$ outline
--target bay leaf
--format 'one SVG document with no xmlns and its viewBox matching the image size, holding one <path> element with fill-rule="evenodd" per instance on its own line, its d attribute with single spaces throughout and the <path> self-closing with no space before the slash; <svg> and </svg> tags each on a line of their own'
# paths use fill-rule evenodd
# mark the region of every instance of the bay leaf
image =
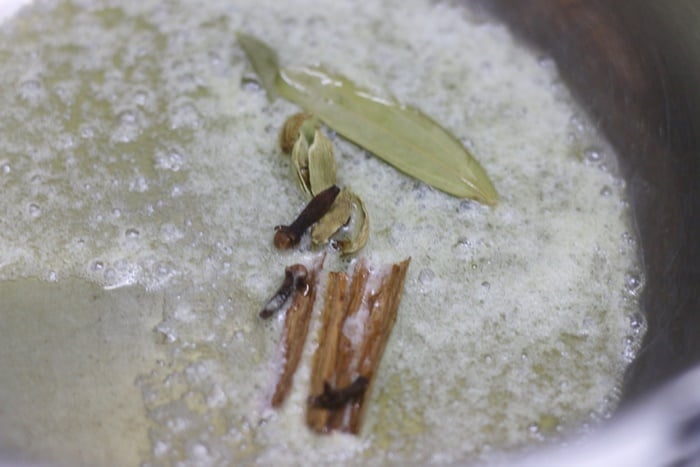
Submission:
<svg viewBox="0 0 700 467">
<path fill-rule="evenodd" d="M 279 69 L 277 53 L 261 40 L 251 35 L 241 32 L 237 32 L 236 37 L 238 42 L 259 78 L 262 86 L 265 90 L 269 102 L 274 101 L 277 97 L 275 82 Z"/>
<path fill-rule="evenodd" d="M 482 166 L 457 138 L 419 110 L 379 96 L 359 87 L 344 77 L 330 73 L 319 67 L 284 68 L 280 70 L 276 52 L 262 41 L 250 35 L 238 32 L 238 41 L 259 77 L 270 101 L 279 95 L 318 116 L 327 126 L 405 173 L 449 194 L 459 197 L 473 199 L 488 205 L 495 205 L 498 200 L 498 194 Z"/>
<path fill-rule="evenodd" d="M 498 200 L 498 195 L 490 179 L 480 164 L 455 137 L 418 109 L 402 105 L 394 100 L 376 96 L 341 76 L 330 73 L 319 67 L 280 68 L 274 87 L 279 95 L 318 116 L 327 126 L 405 173 L 454 196 L 473 199 L 488 205 L 495 205 Z"/>
</svg>

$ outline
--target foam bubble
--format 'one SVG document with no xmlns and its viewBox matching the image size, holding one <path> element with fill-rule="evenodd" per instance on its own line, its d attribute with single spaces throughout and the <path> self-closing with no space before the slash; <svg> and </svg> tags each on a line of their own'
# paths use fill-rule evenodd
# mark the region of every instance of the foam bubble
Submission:
<svg viewBox="0 0 700 467">
<path fill-rule="evenodd" d="M 27 101 L 32 104 L 35 104 L 43 97 L 44 93 L 43 87 L 41 83 L 38 79 L 28 79 L 21 82 L 19 86 L 19 95 L 20 99 Z"/>
<path fill-rule="evenodd" d="M 38 204 L 34 203 L 30 203 L 27 208 L 28 214 L 32 217 L 37 217 L 41 215 L 41 208 Z"/>
<path fill-rule="evenodd" d="M 63 0 L 31 6 L 32 20 L 0 37 L 6 94 L 0 94 L 5 128 L 17 128 L 7 115 L 21 116 L 26 141 L 0 140 L 0 208 L 7 215 L 0 278 L 83 276 L 111 290 L 135 284 L 164 299 L 155 333 L 169 357 L 137 378 L 149 423 L 151 448 L 142 463 L 272 463 L 286 462 L 403 463 L 478 458 L 486 445 L 498 451 L 532 440 L 531 424 L 546 438 L 542 414 L 558 419 L 564 430 L 591 411 L 605 415 L 615 403 L 605 399 L 616 387 L 643 334 L 645 323 L 635 315 L 642 284 L 621 183 L 615 176 L 614 152 L 566 91 L 550 59 L 529 53 L 501 27 L 450 2 L 366 3 L 361 10 L 352 1 L 296 3 L 242 0 L 232 7 L 215 2 L 197 5 L 182 1 L 167 7 L 154 0 L 123 3 L 107 10 L 97 3 L 66 8 Z M 254 79 L 232 32 L 243 28 L 275 46 L 283 63 L 300 65 L 320 62 L 375 90 L 395 95 L 447 126 L 483 162 L 503 199 L 494 209 L 448 196 L 407 177 L 331 132 L 337 151 L 339 181 L 363 197 L 371 219 L 370 239 L 365 253 L 375 265 L 412 257 L 399 316 L 375 384 L 362 436 L 312 437 L 302 424 L 316 328 L 312 329 L 287 407 L 272 413 L 260 409 L 271 377 L 267 364 L 277 349 L 283 319 L 260 325 L 255 316 L 289 263 L 308 261 L 314 252 L 307 238 L 301 250 L 282 255 L 271 247 L 272 230 L 305 204 L 277 147 L 277 128 L 296 107 L 280 99 L 270 104 Z M 53 49 L 59 43 L 61 66 L 32 51 Z M 342 330 L 354 340 L 362 333 L 360 315 Z M 348 265 L 328 252 L 328 269 Z"/>
</svg>

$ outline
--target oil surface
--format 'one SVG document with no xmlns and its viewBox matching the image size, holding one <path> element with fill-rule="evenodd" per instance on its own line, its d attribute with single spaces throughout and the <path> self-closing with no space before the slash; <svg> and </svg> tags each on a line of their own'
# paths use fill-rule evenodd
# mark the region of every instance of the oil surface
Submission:
<svg viewBox="0 0 700 467">
<path fill-rule="evenodd" d="M 459 4 L 418 0 L 377 2 L 358 8 L 356 2 L 262 1 L 159 2 L 154 0 L 98 2 L 50 0 L 26 8 L 0 28 L 0 128 L 0 277 L 4 293 L 31 296 L 35 289 L 57 303 L 54 316 L 25 298 L 1 308 L 13 349 L 0 360 L 2 371 L 28 372 L 13 385 L 3 385 L 1 405 L 27 415 L 19 437 L 10 418 L 0 416 L 0 448 L 22 452 L 30 459 L 98 465 L 105 456 L 118 463 L 213 465 L 250 463 L 444 463 L 460 459 L 489 460 L 491 452 L 512 448 L 606 416 L 615 406 L 620 379 L 644 331 L 636 298 L 642 283 L 622 180 L 615 175 L 615 155 L 572 100 L 551 61 L 522 47 L 503 26 Z M 382 362 L 361 436 L 313 436 L 302 424 L 316 324 L 289 399 L 280 412 L 267 406 L 282 320 L 261 324 L 256 312 L 278 285 L 285 266 L 317 255 L 306 239 L 298 252 L 278 253 L 272 246 L 272 226 L 288 222 L 305 204 L 276 141 L 283 120 L 298 109 L 284 101 L 267 102 L 234 38 L 237 30 L 250 31 L 276 48 L 284 64 L 321 64 L 362 84 L 418 107 L 450 130 L 474 152 L 492 178 L 502 200 L 494 209 L 456 199 L 414 181 L 335 135 L 340 184 L 349 186 L 364 199 L 371 221 L 370 241 L 363 253 L 376 265 L 412 257 L 399 316 Z M 76 385 L 71 404 L 89 423 L 68 415 L 58 399 L 24 397 L 22 388 L 31 384 Z M 45 354 L 94 355 L 92 360 L 21 364 L 40 336 L 49 336 Z M 127 403 L 131 430 L 123 438 L 89 427 L 121 409 Z M 110 373 L 120 383 L 108 391 L 139 391 L 141 397 L 110 398 L 99 379 Z M 114 306 L 92 307 L 88 297 L 95 292 Z M 47 325 L 57 319 L 82 328 L 77 332 Z M 136 358 L 109 360 L 117 345 Z M 347 267 L 330 252 L 329 266 Z M 63 435 L 85 432 L 66 444 Z M 94 337 L 100 329 L 109 345 Z"/>
</svg>

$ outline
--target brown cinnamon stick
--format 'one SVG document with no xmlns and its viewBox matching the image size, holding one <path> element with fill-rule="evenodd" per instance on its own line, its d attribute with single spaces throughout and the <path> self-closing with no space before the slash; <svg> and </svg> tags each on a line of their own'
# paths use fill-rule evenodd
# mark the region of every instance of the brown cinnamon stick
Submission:
<svg viewBox="0 0 700 467">
<path fill-rule="evenodd" d="M 410 258 L 400 263 L 394 264 L 388 272 L 375 272 L 382 275 L 379 286 L 374 290 L 368 287 L 371 273 L 365 261 L 358 263 L 353 273 L 348 294 L 342 293 L 347 287 L 348 276 L 343 273 L 332 273 L 326 293 L 320 341 L 314 359 L 312 375 L 310 404 L 307 410 L 307 422 L 310 428 L 320 433 L 339 430 L 357 434 L 360 428 L 366 406 L 365 401 L 380 362 L 396 317 Z M 347 396 L 347 403 L 324 407 L 319 401 L 331 400 L 336 401 L 339 395 Z"/>
<path fill-rule="evenodd" d="M 335 382 L 337 388 L 348 387 L 359 375 L 355 374 L 352 362 L 359 343 L 353 343 L 351 339 L 352 334 L 356 334 L 355 339 L 364 333 L 362 328 L 364 323 L 357 315 L 367 300 L 365 289 L 370 276 L 369 268 L 366 260 L 362 259 L 357 263 L 352 276 L 350 299 L 343 324 L 346 332 L 341 333 L 339 340 L 339 349 L 335 369 L 336 378 Z M 340 426 L 346 409 L 343 407 L 329 414 L 326 429 L 331 430 Z"/>
<path fill-rule="evenodd" d="M 348 292 L 347 286 L 348 276 L 342 272 L 332 272 L 328 275 L 324 309 L 321 316 L 322 326 L 319 335 L 319 344 L 313 358 L 311 378 L 311 394 L 321 394 L 324 390 L 324 383 L 334 384 L 335 369 L 339 338 L 341 332 L 347 306 Z M 318 432 L 324 432 L 330 411 L 320 408 L 310 406 L 307 411 L 307 426 Z"/>
<path fill-rule="evenodd" d="M 310 268 L 304 286 L 295 291 L 285 317 L 285 323 L 282 340 L 282 357 L 284 361 L 284 366 L 276 385 L 274 393 L 271 399 L 271 406 L 278 407 L 283 403 L 287 396 L 292 384 L 294 375 L 299 363 L 308 332 L 317 288 L 317 280 L 325 259 L 322 257 L 317 263 Z"/>
<path fill-rule="evenodd" d="M 377 293 L 370 295 L 370 312 L 363 341 L 359 350 L 359 358 L 357 372 L 369 379 L 369 386 L 365 393 L 348 407 L 349 415 L 345 424 L 345 417 L 337 428 L 355 434 L 359 433 L 366 409 L 365 399 L 370 392 L 374 378 L 378 369 L 392 329 L 396 319 L 410 258 L 400 263 L 392 265 L 391 272 L 384 279 Z M 329 429 L 336 429 L 335 425 Z"/>
</svg>

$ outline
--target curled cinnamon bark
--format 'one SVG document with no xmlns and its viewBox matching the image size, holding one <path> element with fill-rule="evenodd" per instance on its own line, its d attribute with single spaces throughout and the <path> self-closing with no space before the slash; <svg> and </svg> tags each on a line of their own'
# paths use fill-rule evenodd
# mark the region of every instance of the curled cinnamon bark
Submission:
<svg viewBox="0 0 700 467">
<path fill-rule="evenodd" d="M 292 297 L 292 301 L 286 313 L 281 346 L 281 357 L 284 361 L 284 365 L 274 390 L 271 400 L 272 407 L 278 407 L 284 402 L 291 388 L 294 376 L 300 360 L 310 325 L 313 306 L 316 295 L 318 276 L 322 268 L 324 259 L 323 255 L 308 271 L 303 289 L 297 288 Z"/>
<path fill-rule="evenodd" d="M 315 353 L 311 379 L 311 394 L 307 411 L 307 425 L 316 432 L 323 433 L 338 430 L 355 434 L 359 433 L 366 408 L 366 401 L 396 318 L 410 257 L 404 261 L 393 265 L 388 269 L 371 272 L 365 261 L 359 261 L 350 280 L 346 273 L 330 273 L 328 280 L 318 347 Z M 378 287 L 367 287 L 372 274 L 379 283 Z"/>
</svg>

